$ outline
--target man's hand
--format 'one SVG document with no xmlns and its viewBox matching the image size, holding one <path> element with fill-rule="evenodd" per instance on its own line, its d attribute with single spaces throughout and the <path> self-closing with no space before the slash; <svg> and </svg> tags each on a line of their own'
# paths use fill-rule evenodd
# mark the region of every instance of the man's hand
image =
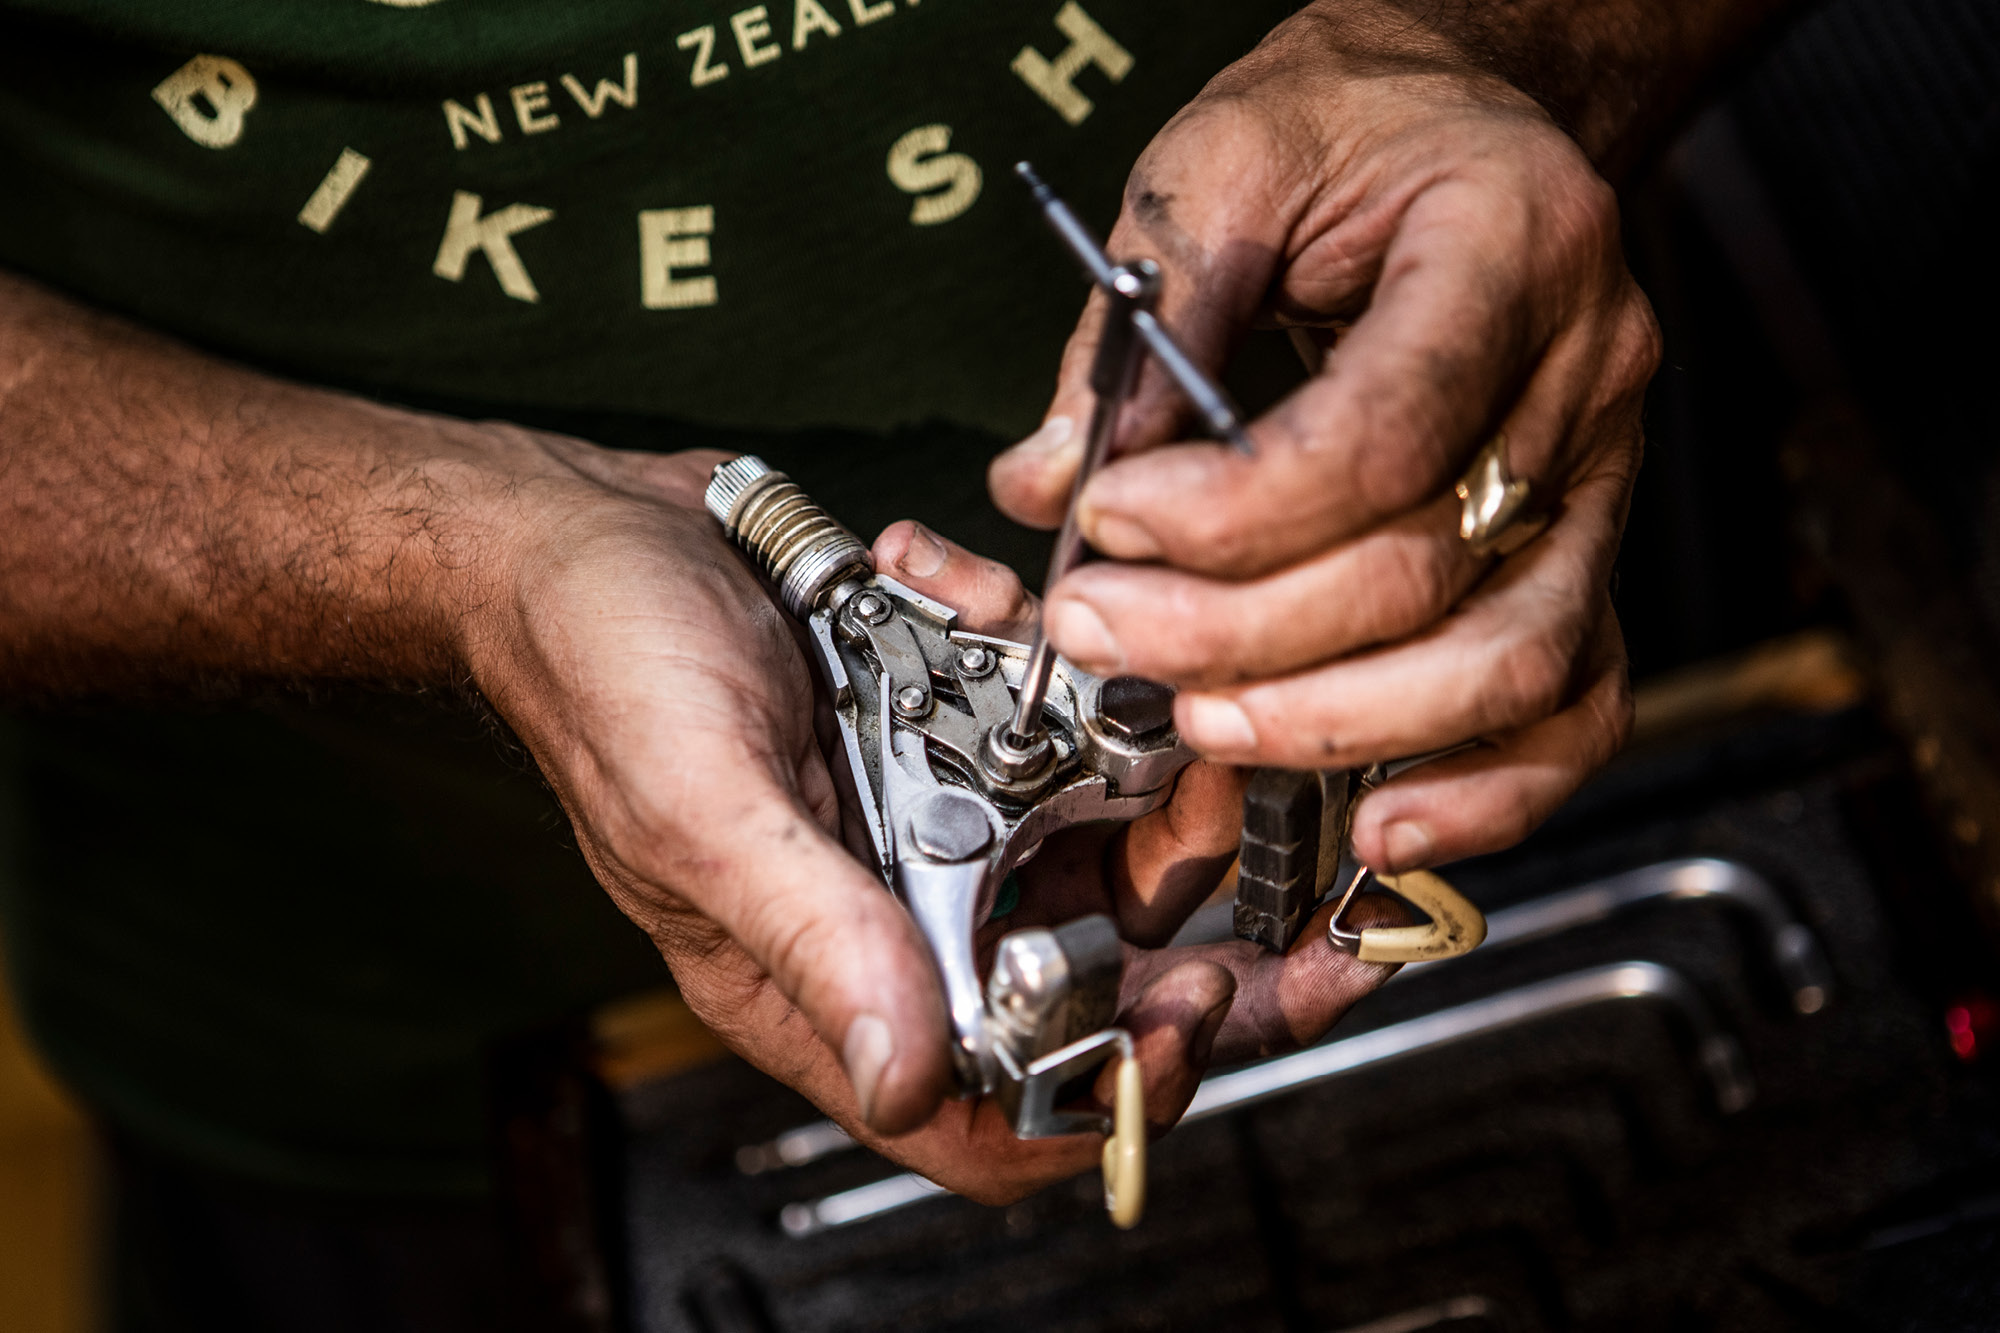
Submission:
<svg viewBox="0 0 2000 1333">
<path fill-rule="evenodd" d="M 1383 4 L 1320 2 L 1281 26 L 1257 51 L 1222 74 L 1154 140 L 1135 168 L 1109 249 L 1121 261 L 1152 257 L 1164 270 L 1163 318 L 1197 359 L 1217 369 L 1246 328 L 1276 320 L 1325 357 L 1309 381 L 1251 428 L 1258 456 L 1176 439 L 1184 410 L 1166 378 L 1150 369 L 1122 426 L 1123 456 L 1092 479 L 1080 506 L 1084 534 L 1114 561 L 1080 568 L 1053 591 L 1047 618 L 1056 647 L 1090 671 L 1137 673 L 1183 686 L 1176 714 L 1184 736 L 1206 755 L 1229 762 L 1343 768 L 1480 740 L 1480 748 L 1407 773 L 1363 802 L 1353 831 L 1359 856 L 1384 871 L 1413 868 L 1509 845 L 1545 817 L 1623 743 L 1630 709 L 1622 643 L 1608 600 L 1609 575 L 1640 456 L 1640 406 L 1660 348 L 1649 306 L 1623 265 L 1615 197 L 1584 152 L 1533 99 L 1487 70 L 1471 49 Z M 1064 358 L 1059 388 L 1042 431 L 994 463 L 991 488 L 1005 511 L 1041 526 L 1058 521 L 1075 470 L 1102 300 L 1095 297 Z M 1460 538 L 1454 482 L 1495 437 L 1551 526 L 1508 558 L 1477 557 Z"/>
<path fill-rule="evenodd" d="M 812 680 L 791 625 L 699 505 L 715 455 L 631 455 L 544 436 L 539 443 L 580 482 L 541 482 L 527 494 L 534 515 L 509 557 L 511 593 L 478 615 L 470 662 L 478 684 L 529 746 L 568 810 L 586 859 L 623 910 L 657 942 L 692 1008 L 739 1053 L 807 1095 L 862 1139 L 957 1190 L 988 1200 L 1009 1199 L 1091 1166 L 1099 1147 L 1092 1137 L 1022 1144 L 989 1101 L 950 1102 L 949 1036 L 933 963 L 910 919 L 876 875 L 844 849 L 837 789 L 814 731 Z M 1215 1049 L 1233 1057 L 1287 1048 L 1315 1037 L 1385 973 L 1332 950 L 1322 935 L 1284 960 L 1245 945 L 1182 951 L 1131 949 L 1123 1017 L 1137 1037 L 1151 1121 L 1163 1127 L 1178 1119 Z M 1168 807 L 1112 835 L 1096 828 L 1057 838 L 1023 872 L 1023 908 L 985 933 L 988 947 L 1008 930 L 1106 910 L 1129 939 L 1160 946 L 1211 891 L 1237 845 L 1241 784 L 1232 770 L 1201 765 L 1188 772 Z M 905 523 L 876 544 L 880 565 L 989 632 L 1023 633 L 1036 610 L 1012 573 Z"/>
<path fill-rule="evenodd" d="M 1175 949 L 1163 946 L 1212 891 L 1237 848 L 1241 824 L 1241 776 L 1231 768 L 1199 763 L 1184 771 L 1167 806 L 1127 826 L 1078 828 L 1051 838 L 1021 871 L 1021 905 L 1010 917 L 989 924 L 980 935 L 982 961 L 1006 932 L 1102 912 L 1112 916 L 1128 944 L 1119 1022 L 1133 1033 L 1143 1070 L 1147 1120 L 1161 1130 L 1180 1118 L 1207 1065 L 1285 1051 L 1316 1039 L 1390 972 L 1334 950 L 1325 934 L 1327 908 L 1299 947 L 1279 958 L 1245 942 Z M 1051 1182 L 1095 1167 L 1102 1144 L 1094 1135 L 1028 1142 L 1015 1139 L 997 1105 L 985 1099 L 945 1102 L 920 1130 L 889 1138 L 864 1123 L 834 1049 L 797 1020 L 789 999 L 707 917 L 685 913 L 686 935 L 670 935 L 664 946 L 691 1004 L 754 1061 L 799 1088 L 871 1147 L 962 1193 L 989 1203 L 1007 1202 Z M 971 554 L 915 524 L 901 522 L 874 544 L 877 569 L 960 611 L 962 624 L 983 632 L 1024 638 L 1039 610 L 1011 570 Z M 1111 1070 L 1099 1079 L 1097 1100 L 1109 1105 Z M 884 903 L 892 900 L 871 874 L 870 891 Z M 943 1066 L 942 1037 L 930 1049 Z"/>
<path fill-rule="evenodd" d="M 1011 1197 L 1090 1164 L 1090 1138 L 1017 1144 L 990 1106 L 945 1100 L 951 1088 L 947 1022 L 933 960 L 905 910 L 842 842 L 837 790 L 815 734 L 813 681 L 791 624 L 701 506 L 714 455 L 628 454 L 541 432 L 399 411 L 249 373 L 100 317 L 27 285 L 0 282 L 0 690 L 17 697 L 172 691 L 232 679 L 371 680 L 478 687 L 528 746 L 569 813 L 585 857 L 615 900 L 660 946 L 692 1006 L 739 1051 L 877 1143 L 898 1157 L 982 1198 Z M 1152 1120 L 1169 1124 L 1184 1107 L 1210 1050 L 1269 1050 L 1317 1035 L 1381 973 L 1324 949 L 1280 961 L 1225 948 L 1181 958 L 1134 956 L 1125 1017 L 1138 1035 Z M 1052 839 L 1032 870 L 1022 923 L 1105 907 L 1141 942 L 1162 943 L 1206 894 L 1235 845 L 1238 791 L 1228 769 L 1190 772 L 1175 803 L 1105 844 L 1101 832 Z M 1014 628 L 1035 609 L 1010 573 L 902 526 L 877 553 L 900 576 L 990 626 Z"/>
</svg>

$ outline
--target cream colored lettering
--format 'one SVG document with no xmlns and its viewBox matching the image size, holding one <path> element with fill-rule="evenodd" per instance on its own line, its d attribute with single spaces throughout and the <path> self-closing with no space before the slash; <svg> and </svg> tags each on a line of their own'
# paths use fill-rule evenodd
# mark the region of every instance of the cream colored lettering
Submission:
<svg viewBox="0 0 2000 1333">
<path fill-rule="evenodd" d="M 867 0 L 849 0 L 850 9 L 857 26 L 865 26 L 891 16 L 894 11 L 893 0 L 882 0 L 878 3 L 869 4 Z"/>
<path fill-rule="evenodd" d="M 455 148 L 462 151 L 469 145 L 468 130 L 491 144 L 501 141 L 502 130 L 490 97 L 482 92 L 475 100 L 477 115 L 456 101 L 448 98 L 441 105 Z"/>
<path fill-rule="evenodd" d="M 941 123 L 918 128 L 902 136 L 891 148 L 887 160 L 887 174 L 900 190 L 918 196 L 911 209 L 910 222 L 918 226 L 936 225 L 953 220 L 967 211 L 979 197 L 984 175 L 975 160 L 961 153 L 947 153 L 952 130 Z"/>
<path fill-rule="evenodd" d="M 644 308 L 654 310 L 683 310 L 717 305 L 720 297 L 715 276 L 679 277 L 675 275 L 686 270 L 707 267 L 711 261 L 710 237 L 714 231 L 714 209 L 710 206 L 641 211 L 638 215 L 641 251 L 641 295 Z"/>
<path fill-rule="evenodd" d="M 629 110 L 636 106 L 638 87 L 638 53 L 627 53 L 623 59 L 623 85 L 600 79 L 593 93 L 586 91 L 581 83 L 573 74 L 565 73 L 561 78 L 562 84 L 590 120 L 599 118 L 608 103 L 614 102 Z"/>
<path fill-rule="evenodd" d="M 522 134 L 535 134 L 557 129 L 560 125 L 560 118 L 549 110 L 551 99 L 545 80 L 510 88 L 509 94 Z"/>
<path fill-rule="evenodd" d="M 716 40 L 715 25 L 705 25 L 700 28 L 681 34 L 676 41 L 677 48 L 684 51 L 693 49 L 696 53 L 690 77 L 690 85 L 697 88 L 703 87 L 727 77 L 731 69 L 725 64 L 711 64 Z"/>
<path fill-rule="evenodd" d="M 1056 17 L 1056 25 L 1072 44 L 1052 61 L 1032 47 L 1022 47 L 1010 68 L 1071 126 L 1079 125 L 1095 110 L 1092 101 L 1074 86 L 1074 80 L 1087 66 L 1096 65 L 1113 84 L 1121 82 L 1135 62 L 1130 53 L 1106 33 L 1075 0 L 1068 0 Z"/>
<path fill-rule="evenodd" d="M 797 0 L 795 11 L 793 46 L 795 50 L 802 50 L 807 46 L 811 33 L 822 32 L 831 37 L 839 37 L 842 32 L 841 27 L 817 0 Z"/>
<path fill-rule="evenodd" d="M 247 114 L 257 101 L 257 83 L 243 65 L 228 57 L 200 53 L 152 89 L 151 96 L 193 142 L 212 149 L 226 149 L 240 140 Z"/>
<path fill-rule="evenodd" d="M 433 267 L 434 274 L 454 283 L 463 280 L 470 257 L 476 250 L 484 253 L 504 293 L 512 298 L 531 303 L 539 301 L 539 293 L 510 240 L 514 235 L 544 223 L 556 216 L 551 208 L 516 203 L 482 217 L 483 199 L 479 195 L 461 190 L 455 191 L 449 218 Z"/>
<path fill-rule="evenodd" d="M 732 15 L 730 23 L 746 68 L 754 68 L 779 58 L 783 49 L 775 42 L 768 42 L 773 30 L 769 21 L 767 6 L 760 5 Z"/>
<path fill-rule="evenodd" d="M 302 208 L 296 220 L 317 233 L 324 234 L 347 203 L 372 165 L 371 159 L 351 148 L 344 148 L 338 159 Z"/>
</svg>

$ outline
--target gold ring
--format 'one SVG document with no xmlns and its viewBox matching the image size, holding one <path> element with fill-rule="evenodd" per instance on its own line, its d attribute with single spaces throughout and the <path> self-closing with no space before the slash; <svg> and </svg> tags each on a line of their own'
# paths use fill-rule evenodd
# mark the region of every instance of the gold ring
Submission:
<svg viewBox="0 0 2000 1333">
<path fill-rule="evenodd" d="M 1460 534 L 1474 556 L 1482 558 L 1490 554 L 1510 555 L 1524 546 L 1547 526 L 1548 516 L 1526 513 L 1533 489 L 1528 482 L 1512 478 L 1505 463 L 1506 437 L 1499 433 L 1480 452 L 1454 488 L 1462 504 Z"/>
</svg>

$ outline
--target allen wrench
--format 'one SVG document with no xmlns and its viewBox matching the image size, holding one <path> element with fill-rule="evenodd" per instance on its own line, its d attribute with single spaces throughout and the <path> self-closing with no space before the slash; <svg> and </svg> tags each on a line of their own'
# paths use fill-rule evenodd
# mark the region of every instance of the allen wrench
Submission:
<svg viewBox="0 0 2000 1333">
<path fill-rule="evenodd" d="M 1733 1114 L 1749 1106 L 1756 1092 L 1740 1043 L 1719 1021 L 1697 987 L 1678 971 L 1651 961 L 1631 960 L 1568 973 L 1204 1079 L 1180 1124 L 1187 1124 L 1244 1109 L 1361 1071 L 1525 1024 L 1602 1005 L 1640 1002 L 1664 1006 L 1679 1018 L 1693 1040 L 1696 1057 L 1720 1114 Z M 785 1206 L 778 1219 L 781 1230 L 795 1239 L 804 1239 L 894 1213 L 950 1192 L 911 1171 L 850 1190 Z"/>
</svg>

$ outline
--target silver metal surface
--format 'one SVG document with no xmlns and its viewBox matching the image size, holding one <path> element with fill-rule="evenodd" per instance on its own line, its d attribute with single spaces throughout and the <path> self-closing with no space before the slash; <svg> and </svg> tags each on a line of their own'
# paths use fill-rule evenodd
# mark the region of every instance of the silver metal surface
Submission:
<svg viewBox="0 0 2000 1333">
<path fill-rule="evenodd" d="M 869 548 L 817 505 L 783 473 L 771 470 L 762 460 L 746 454 L 717 466 L 705 494 L 705 505 L 733 540 L 756 559 L 778 590 L 782 602 L 794 616 L 804 619 L 825 592 L 847 579 L 868 574 L 873 569 Z"/>
<path fill-rule="evenodd" d="M 1135 387 L 1143 361 L 1144 349 L 1132 333 L 1136 316 L 1149 310 L 1161 290 L 1159 270 L 1150 264 L 1142 268 L 1112 267 L 1105 293 L 1110 303 L 1100 336 L 1101 340 L 1092 376 L 1095 401 L 1086 446 L 1073 482 L 1064 520 L 1053 547 L 1044 584 L 1044 596 L 1081 561 L 1086 545 L 1078 519 L 1078 501 L 1090 479 L 1109 457 L 1126 404 Z M 1006 738 L 1022 745 L 1042 732 L 1041 712 L 1054 662 L 1054 652 L 1042 627 L 1038 625 L 1026 675 Z"/>
<path fill-rule="evenodd" d="M 853 614 L 870 625 L 879 625 L 887 621 L 894 612 L 887 598 L 876 592 L 864 591 L 853 600 Z"/>
<path fill-rule="evenodd" d="M 1657 863 L 1498 911 L 1488 917 L 1487 949 L 1540 939 L 1614 916 L 1646 903 L 1710 901 L 1744 914 L 1759 930 L 1773 969 L 1789 989 L 1794 1010 L 1803 1016 L 1818 1012 L 1831 1000 L 1835 985 L 1832 972 L 1813 932 L 1798 920 L 1770 882 L 1752 868 L 1733 860 L 1703 857 Z M 1409 964 L 1404 973 L 1432 964 Z"/>
<path fill-rule="evenodd" d="M 922 801 L 911 817 L 912 838 L 917 850 L 932 859 L 944 862 L 968 862 L 986 851 L 993 842 L 993 830 L 984 806 L 975 798 L 963 792 L 940 790 Z"/>
<path fill-rule="evenodd" d="M 1074 212 L 1025 160 L 1016 164 L 1016 175 L 1028 186 L 1049 225 L 1109 302 L 1091 382 L 1096 398 L 1086 444 L 1044 586 L 1045 593 L 1079 561 L 1085 545 L 1077 522 L 1077 500 L 1090 477 L 1108 459 L 1124 408 L 1136 386 L 1145 355 L 1149 351 L 1193 405 L 1212 434 L 1246 456 L 1254 456 L 1255 448 L 1229 395 L 1184 352 L 1160 322 L 1154 310 L 1162 288 L 1159 266 L 1144 260 L 1128 265 L 1115 263 Z M 1024 745 L 1041 730 L 1040 708 L 1053 662 L 1053 650 L 1038 630 L 1009 735 Z"/>
<path fill-rule="evenodd" d="M 1255 448 L 1226 392 L 1192 361 L 1150 313 L 1134 322 L 1135 330 L 1196 409 L 1215 438 L 1225 441 L 1245 456 L 1254 456 Z M 1049 225 L 1086 271 L 1093 284 L 1110 294 L 1115 288 L 1118 269 L 1091 231 L 1025 160 L 1016 164 L 1015 173 L 1029 188 Z"/>
<path fill-rule="evenodd" d="M 985 734 L 979 753 L 980 764 L 985 772 L 1001 782 L 1016 783 L 1028 781 L 1042 774 L 1055 759 L 1055 746 L 1045 728 L 1024 739 L 1013 731 L 1013 722 L 1009 720 L 989 728 Z M 1029 671 L 1033 673 L 1035 660 L 1031 655 Z M 1047 647 L 1044 641 L 1037 647 Z"/>
<path fill-rule="evenodd" d="M 1628 961 L 1570 973 L 1205 1079 L 1182 1120 L 1186 1123 L 1257 1104 L 1352 1071 L 1570 1011 L 1610 1002 L 1641 1000 L 1660 1002 L 1675 1011 L 1693 1035 L 1699 1060 L 1720 1111 L 1730 1114 L 1747 1106 L 1755 1093 L 1738 1042 L 1718 1023 L 1699 991 L 1676 970 L 1648 961 Z"/>
<path fill-rule="evenodd" d="M 756 1175 L 775 1170 L 797 1168 L 858 1146 L 854 1139 L 833 1121 L 821 1120 L 791 1129 L 764 1143 L 744 1146 L 737 1151 L 735 1158 L 739 1170 L 745 1175 Z"/>
<path fill-rule="evenodd" d="M 1052 931 L 1042 929 L 1016 931 L 1000 941 L 987 982 L 988 1007 L 994 1019 L 997 1038 L 1024 1064 L 1044 1052 L 1036 1049 L 1044 1033 L 1050 1030 L 1055 1009 L 1066 1000 L 1070 984 L 1070 969 L 1066 957 Z"/>
<path fill-rule="evenodd" d="M 898 1211 L 913 1204 L 949 1193 L 944 1188 L 915 1173 L 904 1173 L 875 1183 L 809 1202 L 787 1204 L 780 1212 L 779 1221 L 782 1230 L 791 1237 L 801 1239 Z"/>
<path fill-rule="evenodd" d="M 1664 1005 L 1679 1019 L 1693 1040 L 1697 1061 L 1710 1086 L 1718 1110 L 1729 1115 L 1749 1105 L 1755 1090 L 1739 1042 L 1719 1022 L 1698 989 L 1679 972 L 1649 961 L 1628 961 L 1577 971 L 1353 1036 L 1329 1041 L 1299 1052 L 1205 1078 L 1180 1123 L 1185 1124 L 1236 1111 L 1393 1061 L 1443 1049 L 1474 1038 L 1607 1003 L 1644 1002 Z M 881 1216 L 945 1192 L 912 1172 L 785 1209 L 783 1225 L 789 1235 L 804 1237 Z"/>
<path fill-rule="evenodd" d="M 787 606 L 804 619 L 837 721 L 846 764 L 880 872 L 911 913 L 936 963 L 952 1023 L 952 1054 L 962 1093 L 999 1095 L 1021 1134 L 1070 1132 L 1071 1122 L 1043 1105 L 1055 1095 L 1035 1057 L 1066 1042 L 1073 1058 L 1105 1059 L 1130 1038 L 1111 1026 L 1116 1007 L 1080 1001 L 1056 1008 L 1061 1022 L 1013 1052 L 996 1050 L 995 1025 L 980 978 L 974 941 L 1006 876 L 1054 833 L 1084 822 L 1130 822 L 1165 801 L 1173 776 L 1194 757 L 1170 730 L 1109 744 L 1096 714 L 1101 682 L 1050 655 L 1038 735 L 1006 766 L 989 762 L 990 741 L 1009 726 L 1033 653 L 1026 644 L 958 629 L 956 612 L 867 567 L 865 549 L 781 475 L 748 456 L 718 466 L 708 500 L 728 534 L 778 586 Z M 1098 998 L 1103 978 L 1094 979 L 1079 995 Z"/>
<path fill-rule="evenodd" d="M 1684 858 L 1651 865 L 1498 910 L 1487 918 L 1488 936 L 1482 948 L 1490 951 L 1551 937 L 1653 902 L 1712 902 L 1737 912 L 1757 928 L 1773 969 L 1788 987 L 1794 1011 L 1804 1016 L 1820 1011 L 1833 997 L 1834 977 L 1812 930 L 1796 919 L 1780 894 L 1761 874 L 1739 862 L 1718 858 Z M 1225 901 L 1199 910 L 1172 942 L 1176 946 L 1219 942 L 1232 938 L 1232 904 Z M 1394 984 L 1440 963 L 1407 963 L 1384 984 Z"/>
<path fill-rule="evenodd" d="M 1544 938 L 1610 918 L 1649 903 L 1707 901 L 1740 913 L 1757 929 L 1772 967 L 1788 990 L 1795 1013 L 1814 1014 L 1831 1001 L 1836 981 L 1812 930 L 1797 920 L 1781 895 L 1761 874 L 1739 862 L 1718 858 L 1689 858 L 1657 863 L 1495 911 L 1487 916 L 1488 933 L 1481 950 L 1486 952 Z M 1233 937 L 1231 902 L 1207 905 L 1192 915 L 1172 942 L 1175 946 L 1219 942 Z M 1406 979 L 1438 963 L 1416 962 L 1405 964 L 1390 982 Z"/>
<path fill-rule="evenodd" d="M 1024 1066 L 1018 1065 L 1003 1046 L 996 1051 L 1010 1076 L 999 1083 L 996 1094 L 1017 1135 L 1026 1140 L 1090 1132 L 1110 1134 L 1113 1128 L 1111 1116 L 1094 1112 L 1066 1112 L 1055 1109 L 1055 1099 L 1062 1088 L 1116 1056 L 1131 1059 L 1134 1050 L 1131 1035 L 1121 1028 L 1108 1028 L 1081 1038 Z"/>
</svg>

